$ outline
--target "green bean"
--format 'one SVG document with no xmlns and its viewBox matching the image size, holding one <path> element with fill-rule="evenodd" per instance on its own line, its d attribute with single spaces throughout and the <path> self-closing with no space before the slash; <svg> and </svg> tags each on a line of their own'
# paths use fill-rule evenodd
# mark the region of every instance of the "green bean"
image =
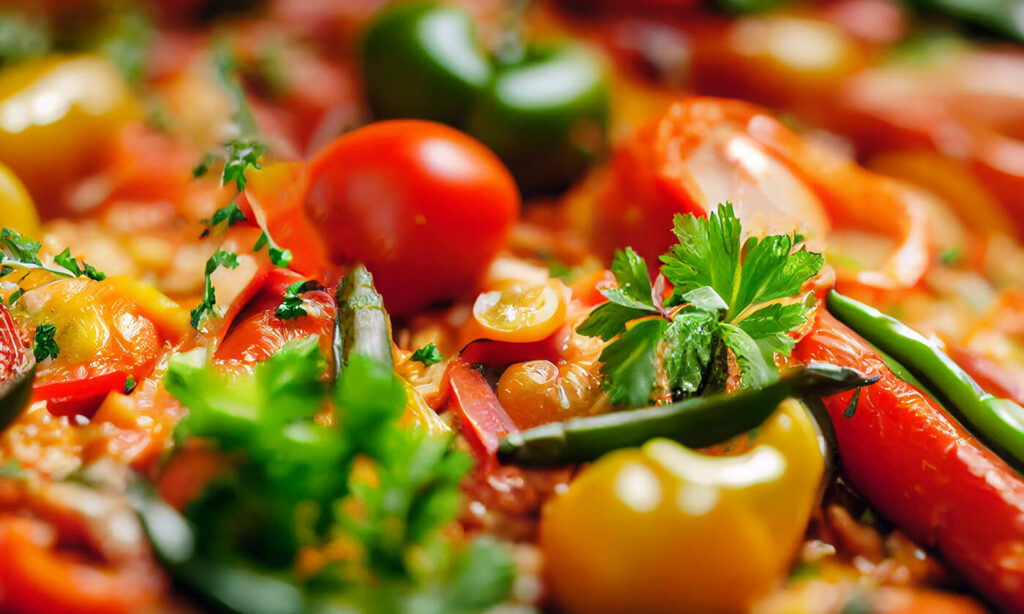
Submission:
<svg viewBox="0 0 1024 614">
<path fill-rule="evenodd" d="M 827 298 L 827 307 L 832 314 L 866 340 L 883 351 L 921 380 L 926 390 L 972 432 L 1005 460 L 1019 468 L 1024 466 L 1024 408 L 1011 400 L 997 398 L 983 390 L 963 369 L 933 343 L 901 322 L 869 306 L 832 291 Z"/>
</svg>

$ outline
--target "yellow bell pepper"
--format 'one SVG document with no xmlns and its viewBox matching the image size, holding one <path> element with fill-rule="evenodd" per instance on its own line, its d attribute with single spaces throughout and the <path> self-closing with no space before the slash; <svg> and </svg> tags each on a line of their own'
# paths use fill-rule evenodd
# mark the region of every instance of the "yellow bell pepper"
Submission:
<svg viewBox="0 0 1024 614">
<path fill-rule="evenodd" d="M 549 502 L 542 520 L 540 543 L 545 557 L 548 580 L 556 602 L 563 611 L 596 614 L 607 612 L 714 614 L 745 611 L 754 599 L 772 589 L 785 578 L 816 502 L 825 464 L 817 428 L 801 403 L 787 399 L 754 436 L 755 447 L 740 455 L 719 457 L 698 453 L 669 440 L 654 439 L 639 449 L 621 450 L 607 455 L 582 472 L 566 491 Z"/>
<path fill-rule="evenodd" d="M 64 183 L 84 171 L 113 132 L 128 122 L 141 117 L 140 108 L 114 65 L 99 56 L 51 56 L 18 64 L 0 71 L 0 161 L 10 167 L 25 184 L 41 207 L 50 207 Z"/>
<path fill-rule="evenodd" d="M 0 163 L 0 227 L 13 229 L 24 235 L 31 237 L 40 237 L 39 218 L 32 199 L 25 187 L 16 175 L 6 166 Z"/>
</svg>

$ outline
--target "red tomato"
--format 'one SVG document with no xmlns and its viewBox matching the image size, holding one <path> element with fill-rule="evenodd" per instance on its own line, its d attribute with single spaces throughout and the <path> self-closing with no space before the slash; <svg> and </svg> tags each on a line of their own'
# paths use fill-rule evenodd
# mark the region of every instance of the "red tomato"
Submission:
<svg viewBox="0 0 1024 614">
<path fill-rule="evenodd" d="M 435 302 L 457 298 L 471 290 L 503 243 L 519 212 L 520 200 L 512 176 L 494 155 L 474 139 L 442 124 L 415 120 L 381 121 L 336 139 L 320 151 L 310 163 L 310 187 L 306 201 L 308 211 L 323 236 L 334 262 L 363 262 L 372 273 L 390 312 L 404 316 Z"/>
</svg>

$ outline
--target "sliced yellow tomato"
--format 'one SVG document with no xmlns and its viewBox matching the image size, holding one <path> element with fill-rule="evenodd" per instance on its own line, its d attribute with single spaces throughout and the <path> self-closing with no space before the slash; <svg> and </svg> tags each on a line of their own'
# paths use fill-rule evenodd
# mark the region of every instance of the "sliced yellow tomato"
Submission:
<svg viewBox="0 0 1024 614">
<path fill-rule="evenodd" d="M 473 307 L 473 319 L 470 327 L 474 337 L 513 342 L 533 342 L 546 338 L 565 322 L 566 313 L 565 286 L 560 280 L 550 280 L 543 285 L 527 285 L 514 283 L 499 289 L 482 293 L 477 298 Z"/>
</svg>

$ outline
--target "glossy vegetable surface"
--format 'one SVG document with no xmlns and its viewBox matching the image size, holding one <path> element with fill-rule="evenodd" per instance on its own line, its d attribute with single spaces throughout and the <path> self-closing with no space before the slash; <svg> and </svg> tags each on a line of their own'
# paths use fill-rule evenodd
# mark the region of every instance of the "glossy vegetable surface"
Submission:
<svg viewBox="0 0 1024 614">
<path fill-rule="evenodd" d="M 852 393 L 837 394 L 824 400 L 833 423 L 844 474 L 879 512 L 924 546 L 937 549 L 951 565 L 976 585 L 986 596 L 1012 612 L 1024 606 L 1020 567 L 1003 553 L 1015 552 L 1024 546 L 1018 523 L 1024 511 L 1024 483 L 1013 469 L 985 447 L 953 419 L 927 395 L 895 376 L 876 352 L 848 328 L 827 313 L 821 313 L 809 335 L 797 345 L 794 356 L 803 360 L 824 360 L 858 369 L 880 378 L 877 384 L 861 389 L 855 408 L 848 417 Z"/>
<path fill-rule="evenodd" d="M 853 369 L 837 367 L 826 363 L 811 363 L 805 368 L 786 374 L 776 382 L 762 388 L 695 398 L 664 406 L 623 411 L 597 416 L 574 418 L 564 422 L 556 422 L 525 431 L 512 433 L 503 439 L 498 450 L 501 461 L 523 464 L 559 464 L 593 460 L 615 449 L 639 445 L 654 437 L 666 437 L 691 447 L 702 447 L 716 444 L 756 427 L 764 421 L 782 400 L 791 395 L 818 395 L 872 384 L 876 380 Z"/>
<path fill-rule="evenodd" d="M 997 398 L 987 393 L 960 367 L 947 355 L 930 341 L 897 320 L 869 306 L 832 291 L 828 297 L 828 308 L 831 313 L 865 339 L 893 357 L 917 376 L 928 383 L 939 398 L 946 399 L 957 417 L 980 439 L 1004 456 L 1007 461 L 1019 468 L 1024 466 L 1024 408 L 1010 400 Z"/>
<path fill-rule="evenodd" d="M 341 137 L 320 151 L 310 164 L 310 185 L 306 207 L 329 247 L 334 262 L 363 262 L 375 278 L 388 310 L 397 315 L 407 315 L 430 304 L 459 297 L 473 287 L 504 241 L 519 212 L 519 198 L 513 179 L 495 156 L 472 138 L 445 126 L 420 120 L 379 122 Z"/>
<path fill-rule="evenodd" d="M 432 2 L 419 1 L 405 4 L 380 12 L 367 27 L 363 34 L 360 57 L 370 103 L 378 118 L 415 118 L 438 121 L 453 125 L 461 124 L 480 91 L 489 84 L 492 76 L 491 62 L 476 38 L 475 27 L 469 15 L 457 8 Z"/>
<path fill-rule="evenodd" d="M 782 403 L 752 439 L 753 448 L 741 455 L 718 457 L 701 454 L 664 439 L 654 439 L 641 448 L 615 451 L 585 469 L 566 491 L 549 502 L 542 521 L 540 544 L 547 558 L 547 574 L 557 603 L 568 612 L 595 613 L 626 611 L 704 613 L 744 611 L 755 597 L 770 590 L 792 561 L 816 498 L 824 467 L 817 431 L 802 404 L 790 399 Z"/>
</svg>

